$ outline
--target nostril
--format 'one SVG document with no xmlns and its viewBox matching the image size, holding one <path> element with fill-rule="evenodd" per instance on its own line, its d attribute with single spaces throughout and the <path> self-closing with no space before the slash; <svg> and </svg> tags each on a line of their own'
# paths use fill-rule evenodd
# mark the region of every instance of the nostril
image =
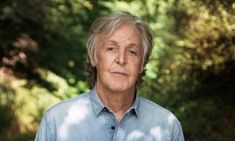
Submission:
<svg viewBox="0 0 235 141">
<path fill-rule="evenodd" d="M 117 58 L 116 62 L 119 64 L 125 64 L 126 62 L 125 57 L 123 56 L 121 56 Z"/>
</svg>

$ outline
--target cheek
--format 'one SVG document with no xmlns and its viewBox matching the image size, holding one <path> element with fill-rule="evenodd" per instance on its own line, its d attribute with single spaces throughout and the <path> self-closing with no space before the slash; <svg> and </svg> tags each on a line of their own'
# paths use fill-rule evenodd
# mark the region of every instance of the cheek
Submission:
<svg viewBox="0 0 235 141">
<path fill-rule="evenodd" d="M 133 64 L 132 64 L 131 68 L 133 73 L 135 76 L 139 76 L 139 75 L 142 71 L 141 62 L 137 62 Z"/>
<path fill-rule="evenodd" d="M 112 64 L 112 59 L 113 61 L 112 57 L 110 57 L 103 55 L 103 56 L 99 54 L 98 56 L 97 54 L 97 64 L 96 62 L 97 66 L 97 69 L 101 70 L 101 71 L 105 69 L 105 70 L 109 68 Z"/>
<path fill-rule="evenodd" d="M 96 65 L 99 66 L 101 65 L 99 64 L 103 64 L 103 59 L 104 61 L 103 57 L 104 58 L 102 55 L 100 51 L 97 51 L 95 54 L 96 61 Z"/>
</svg>

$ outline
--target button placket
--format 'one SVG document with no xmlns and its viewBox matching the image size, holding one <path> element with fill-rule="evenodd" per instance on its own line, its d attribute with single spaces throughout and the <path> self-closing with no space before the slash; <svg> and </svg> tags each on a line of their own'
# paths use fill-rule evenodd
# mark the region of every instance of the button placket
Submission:
<svg viewBox="0 0 235 141">
<path fill-rule="evenodd" d="M 113 138 L 116 127 L 115 117 L 112 112 L 111 112 L 107 109 L 106 111 L 105 109 L 105 113 L 106 117 L 105 115 L 106 119 L 106 126 L 108 133 L 107 131 L 108 136 L 108 140 L 111 141 L 113 140 Z"/>
</svg>

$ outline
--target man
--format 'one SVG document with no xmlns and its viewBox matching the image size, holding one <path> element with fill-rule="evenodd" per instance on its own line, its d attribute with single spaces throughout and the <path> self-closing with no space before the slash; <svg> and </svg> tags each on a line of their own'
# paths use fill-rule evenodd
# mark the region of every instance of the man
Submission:
<svg viewBox="0 0 235 141">
<path fill-rule="evenodd" d="M 90 85 L 94 88 L 91 92 L 84 94 L 58 104 L 49 109 L 42 119 L 35 141 L 184 141 L 182 130 L 180 123 L 173 114 L 160 106 L 142 97 L 138 96 L 137 91 L 137 85 L 144 71 L 144 67 L 147 63 L 153 46 L 152 39 L 152 35 L 147 24 L 131 14 L 125 13 L 113 13 L 97 19 L 91 26 L 88 42 L 88 63 L 90 66 L 91 78 Z"/>
</svg>

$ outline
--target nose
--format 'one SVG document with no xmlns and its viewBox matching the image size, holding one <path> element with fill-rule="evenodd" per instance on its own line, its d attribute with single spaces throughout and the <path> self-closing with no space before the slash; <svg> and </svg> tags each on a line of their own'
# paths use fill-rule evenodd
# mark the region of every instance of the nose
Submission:
<svg viewBox="0 0 235 141">
<path fill-rule="evenodd" d="M 116 61 L 118 64 L 122 65 L 126 64 L 126 60 L 125 51 L 119 51 Z"/>
</svg>

